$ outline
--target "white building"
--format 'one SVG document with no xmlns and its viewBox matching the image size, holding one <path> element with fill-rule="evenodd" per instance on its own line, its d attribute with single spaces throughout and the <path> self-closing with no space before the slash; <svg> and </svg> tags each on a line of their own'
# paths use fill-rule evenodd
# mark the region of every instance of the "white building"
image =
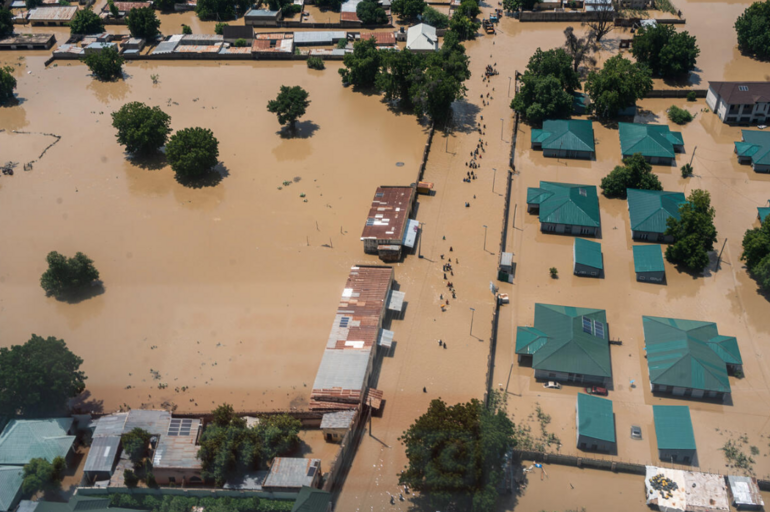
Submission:
<svg viewBox="0 0 770 512">
<path fill-rule="evenodd" d="M 411 27 L 407 30 L 407 40 L 406 49 L 417 52 L 423 52 L 438 51 L 438 39 L 435 27 L 422 23 Z"/>
<path fill-rule="evenodd" d="M 709 88 L 706 100 L 709 107 L 723 122 L 733 124 L 765 124 L 770 122 L 770 81 L 762 82 L 709 82 Z"/>
</svg>

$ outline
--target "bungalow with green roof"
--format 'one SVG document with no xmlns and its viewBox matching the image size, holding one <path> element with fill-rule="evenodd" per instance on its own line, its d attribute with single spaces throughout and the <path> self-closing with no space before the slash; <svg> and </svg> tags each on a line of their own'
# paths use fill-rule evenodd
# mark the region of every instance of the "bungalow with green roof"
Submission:
<svg viewBox="0 0 770 512">
<path fill-rule="evenodd" d="M 760 222 L 760 224 L 763 224 L 767 216 L 770 215 L 770 207 L 759 207 L 757 208 L 758 212 L 758 218 Z"/>
<path fill-rule="evenodd" d="M 643 316 L 643 323 L 646 355 L 652 393 L 664 393 L 680 396 L 698 398 L 715 398 L 724 399 L 731 391 L 728 374 L 742 371 L 742 360 L 736 337 L 719 335 L 716 323 L 699 321 Z"/>
<path fill-rule="evenodd" d="M 0 512 L 8 512 L 14 510 L 19 503 L 22 494 L 23 468 L 19 466 L 0 466 Z"/>
<path fill-rule="evenodd" d="M 596 186 L 541 181 L 539 188 L 531 187 L 527 189 L 527 204 L 529 213 L 539 213 L 541 231 L 563 234 L 588 235 L 597 236 L 600 230 L 600 213 Z"/>
<path fill-rule="evenodd" d="M 73 422 L 73 418 L 56 418 L 52 419 L 32 420 L 11 420 L 0 435 L 0 465 L 14 465 L 21 466 L 25 465 L 35 458 L 42 458 L 52 462 L 55 457 L 60 456 L 67 460 L 71 454 L 75 436 L 69 435 Z"/>
<path fill-rule="evenodd" d="M 633 239 L 643 241 L 673 243 L 673 237 L 669 235 L 664 235 L 667 228 L 667 219 L 671 217 L 680 220 L 679 207 L 687 202 L 683 193 L 662 191 L 627 189 L 627 196 L 630 224 Z"/>
<path fill-rule="evenodd" d="M 96 512 L 137 512 L 137 509 L 130 509 L 126 508 L 112 507 L 109 495 L 91 496 L 76 494 L 71 497 L 68 502 L 56 502 L 40 500 L 36 501 L 22 501 L 19 508 L 19 512 L 79 512 L 83 511 Z"/>
<path fill-rule="evenodd" d="M 691 464 L 695 461 L 696 447 L 689 407 L 682 406 L 653 405 L 654 423 L 660 460 L 672 463 Z"/>
<path fill-rule="evenodd" d="M 531 149 L 542 149 L 544 156 L 549 157 L 566 158 L 589 159 L 593 158 L 595 154 L 594 134 L 591 121 L 585 120 L 545 120 L 542 129 L 533 129 L 531 133 Z"/>
<path fill-rule="evenodd" d="M 637 281 L 646 282 L 663 283 L 665 280 L 665 268 L 662 253 L 662 249 L 660 245 L 638 245 L 632 247 L 634 262 L 634 267 Z"/>
<path fill-rule="evenodd" d="M 672 132 L 667 125 L 659 125 L 618 122 L 621 151 L 623 158 L 640 152 L 649 164 L 670 165 L 675 164 L 675 154 L 684 152 L 684 144 L 681 132 Z"/>
<path fill-rule="evenodd" d="M 600 243 L 576 237 L 573 249 L 573 260 L 574 258 L 573 273 L 576 275 L 584 276 L 601 277 L 603 270 L 603 257 Z"/>
<path fill-rule="evenodd" d="M 749 130 L 742 130 L 742 138 L 741 142 L 735 142 L 735 153 L 737 154 L 739 163 L 744 164 L 751 164 L 754 172 L 770 172 L 770 132 L 766 132 Z"/>
<path fill-rule="evenodd" d="M 606 314 L 604 310 L 551 305 L 537 303 L 535 307 L 535 318 L 534 327 L 518 327 L 516 341 L 516 353 L 521 364 L 531 364 L 535 371 L 535 378 L 539 380 L 554 380 L 568 382 L 592 384 L 607 387 L 611 381 L 612 375 Z"/>
<path fill-rule="evenodd" d="M 582 450 L 609 452 L 614 452 L 616 440 L 613 407 L 612 401 L 595 396 L 578 392 L 576 404 L 577 447 Z"/>
</svg>

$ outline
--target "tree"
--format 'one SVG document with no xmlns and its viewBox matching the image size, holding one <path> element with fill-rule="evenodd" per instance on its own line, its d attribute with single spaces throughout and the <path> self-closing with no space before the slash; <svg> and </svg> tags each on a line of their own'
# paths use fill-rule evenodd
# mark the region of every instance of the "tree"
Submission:
<svg viewBox="0 0 770 512">
<path fill-rule="evenodd" d="M 117 131 L 116 136 L 119 144 L 124 145 L 128 153 L 148 153 L 156 151 L 166 144 L 171 131 L 170 124 L 171 118 L 158 107 L 150 107 L 140 102 L 131 102 L 124 105 L 117 111 L 112 113 L 112 125 Z"/>
<path fill-rule="evenodd" d="M 9 9 L 0 6 L 0 39 L 5 38 L 13 34 L 14 30 L 13 20 L 13 16 Z"/>
<path fill-rule="evenodd" d="M 279 94 L 275 100 L 270 100 L 267 105 L 267 111 L 277 114 L 280 125 L 287 125 L 294 131 L 297 119 L 304 115 L 310 103 L 308 99 L 309 93 L 299 86 L 287 87 L 289 86 L 281 86 Z"/>
<path fill-rule="evenodd" d="M 154 8 L 162 12 L 170 12 L 175 10 L 175 5 L 177 2 L 177 0 L 154 0 L 152 6 Z"/>
<path fill-rule="evenodd" d="M 432 508 L 444 510 L 449 509 L 479 512 L 493 510 L 498 496 L 496 487 L 503 476 L 503 467 L 506 455 L 515 444 L 514 435 L 514 426 L 504 410 L 488 410 L 477 400 L 450 406 L 437 398 L 431 402 L 426 413 L 419 417 L 399 439 L 405 446 L 409 466 L 400 474 L 399 483 L 411 487 L 429 498 Z"/>
<path fill-rule="evenodd" d="M 573 70 L 577 73 L 581 64 L 585 63 L 589 65 L 596 65 L 596 59 L 591 56 L 595 49 L 595 32 L 591 31 L 581 38 L 576 37 L 573 27 L 567 27 L 564 32 L 565 36 L 565 48 L 568 55 L 572 58 Z"/>
<path fill-rule="evenodd" d="M 481 12 L 477 0 L 461 0 L 461 2 L 455 13 L 466 17 L 472 19 L 476 18 Z"/>
<path fill-rule="evenodd" d="M 691 164 L 687 163 L 685 163 L 680 169 L 682 178 L 687 178 L 693 175 L 693 168 Z"/>
<path fill-rule="evenodd" d="M 0 104 L 3 104 L 13 99 L 15 94 L 13 92 L 16 87 L 17 82 L 13 74 L 13 68 L 10 66 L 0 67 Z"/>
<path fill-rule="evenodd" d="M 415 81 L 421 79 L 426 65 L 422 54 L 407 50 L 405 51 L 391 51 L 381 52 L 382 68 L 376 79 L 376 88 L 383 92 L 387 101 L 400 101 L 402 105 L 406 107 L 411 106 L 411 88 Z"/>
<path fill-rule="evenodd" d="M 360 87 L 371 87 L 375 85 L 376 78 L 379 71 L 382 58 L 376 47 L 376 43 L 374 39 L 370 38 L 365 38 L 354 43 L 353 48 L 353 53 L 348 53 L 344 55 L 343 60 L 344 68 L 338 68 L 343 82 Z"/>
<path fill-rule="evenodd" d="M 90 9 L 85 9 L 81 10 L 78 10 L 70 25 L 71 35 L 83 35 L 100 34 L 104 32 L 104 24 L 100 17 Z"/>
<path fill-rule="evenodd" d="M 451 17 L 449 27 L 452 32 L 456 33 L 460 41 L 472 40 L 476 38 L 476 34 L 480 27 L 480 24 L 465 16 L 456 14 Z"/>
<path fill-rule="evenodd" d="M 144 459 L 151 436 L 150 433 L 143 429 L 137 427 L 131 430 L 129 433 L 122 436 L 122 440 L 123 450 L 128 456 L 134 465 L 136 467 L 140 465 Z"/>
<path fill-rule="evenodd" d="M 341 7 L 342 0 L 316 0 L 315 4 L 320 8 L 330 9 L 334 11 L 339 11 Z"/>
<path fill-rule="evenodd" d="M 138 484 L 139 480 L 135 472 L 129 468 L 124 471 L 124 482 L 127 488 L 135 488 Z"/>
<path fill-rule="evenodd" d="M 764 60 L 770 59 L 770 0 L 756 2 L 751 5 L 739 16 L 734 25 L 737 35 L 739 49 L 744 53 L 751 55 Z"/>
<path fill-rule="evenodd" d="M 526 72 L 521 78 L 521 87 L 511 103 L 511 108 L 519 113 L 531 123 L 538 124 L 546 119 L 555 118 L 561 118 L 567 116 L 571 113 L 573 100 L 572 95 L 564 90 L 559 79 L 552 75 L 540 76 Z"/>
<path fill-rule="evenodd" d="M 667 78 L 673 78 L 690 72 L 695 66 L 697 58 L 700 52 L 694 36 L 690 36 L 688 32 L 676 32 L 673 26 L 660 24 L 652 28 L 641 27 L 635 37 L 632 52 L 637 61 L 646 64 L 651 70 L 653 74 Z"/>
<path fill-rule="evenodd" d="M 33 458 L 24 466 L 23 471 L 22 491 L 26 495 L 31 496 L 39 492 L 45 492 L 58 490 L 64 475 L 64 470 L 66 466 L 65 460 L 62 457 L 56 456 L 52 463 L 43 458 Z"/>
<path fill-rule="evenodd" d="M 220 22 L 215 25 L 215 34 L 219 35 L 223 35 L 223 31 L 225 27 L 229 26 L 229 24 Z"/>
<path fill-rule="evenodd" d="M 770 222 L 763 222 L 760 227 L 747 230 L 744 236 L 742 244 L 744 248 L 740 259 L 746 262 L 747 269 L 750 275 L 755 278 L 760 287 L 765 290 L 770 289 Z"/>
<path fill-rule="evenodd" d="M 613 0 L 611 1 L 594 4 L 592 14 L 593 20 L 583 23 L 594 31 L 597 42 L 601 41 L 602 38 L 615 28 L 614 22 L 616 11 L 619 12 L 619 5 Z"/>
<path fill-rule="evenodd" d="M 159 30 L 161 23 L 154 11 L 151 7 L 144 7 L 131 9 L 126 20 L 130 32 L 133 37 L 144 38 L 150 40 L 156 38 L 160 34 Z"/>
<path fill-rule="evenodd" d="M 117 19 L 119 16 L 119 10 L 116 5 L 115 5 L 113 0 L 108 0 L 108 5 L 110 12 L 113 18 Z"/>
<path fill-rule="evenodd" d="M 318 57 L 309 57 L 306 62 L 308 68 L 316 70 L 321 70 L 325 69 L 325 64 L 322 58 Z"/>
<path fill-rule="evenodd" d="M 639 152 L 623 159 L 624 166 L 617 166 L 606 176 L 601 180 L 601 187 L 605 196 L 609 198 L 621 198 L 625 199 L 627 196 L 627 189 L 652 190 L 658 191 L 663 190 L 662 186 L 657 176 L 652 173 L 652 166 L 646 162 L 644 158 Z"/>
<path fill-rule="evenodd" d="M 81 252 L 76 253 L 75 258 L 68 258 L 53 250 L 47 255 L 46 259 L 49 266 L 40 279 L 41 286 L 46 292 L 47 296 L 59 297 L 82 290 L 92 285 L 99 277 L 99 271 L 93 266 L 93 261 Z"/>
<path fill-rule="evenodd" d="M 182 25 L 182 33 L 185 35 L 192 35 L 192 29 L 189 25 L 183 24 Z"/>
<path fill-rule="evenodd" d="M 36 8 L 42 5 L 42 0 L 25 0 L 25 7 L 29 10 Z"/>
<path fill-rule="evenodd" d="M 560 81 L 562 88 L 571 93 L 581 88 L 580 83 L 580 79 L 573 65 L 573 60 L 569 53 L 561 48 L 542 51 L 539 47 L 529 60 L 525 73 L 529 73 L 541 77 L 552 75 Z"/>
<path fill-rule="evenodd" d="M 590 94 L 594 111 L 600 117 L 615 117 L 619 110 L 626 108 L 635 104 L 637 100 L 643 98 L 652 88 L 652 81 L 649 68 L 642 64 L 633 63 L 619 55 L 607 59 L 602 70 L 590 72 L 584 89 Z"/>
<path fill-rule="evenodd" d="M 196 7 L 196 13 L 201 20 L 226 20 L 235 19 L 238 14 L 244 13 L 250 8 L 252 4 L 251 0 L 198 0 Z"/>
<path fill-rule="evenodd" d="M 222 404 L 212 411 L 213 421 L 214 424 L 221 427 L 225 427 L 233 423 L 233 421 L 238 419 L 235 413 L 233 406 L 226 403 Z"/>
<path fill-rule="evenodd" d="M 448 28 L 449 24 L 449 17 L 430 6 L 426 6 L 422 13 L 422 18 L 423 22 L 438 29 Z"/>
<path fill-rule="evenodd" d="M 259 441 L 259 458 L 266 462 L 271 460 L 275 457 L 290 453 L 296 449 L 300 443 L 299 433 L 301 429 L 302 425 L 300 421 L 286 414 L 280 414 L 261 418 L 259 423 L 256 427 L 256 435 Z"/>
<path fill-rule="evenodd" d="M 411 19 L 423 13 L 426 6 L 424 0 L 393 0 L 391 7 L 391 12 L 400 16 L 401 17 Z"/>
<path fill-rule="evenodd" d="M 198 127 L 193 128 L 187 128 L 179 131 L 170 138 L 166 146 L 166 156 L 172 168 L 177 175 L 188 180 L 198 178 L 211 171 L 218 162 L 218 141 L 214 136 L 211 130 Z"/>
<path fill-rule="evenodd" d="M 464 96 L 466 90 L 462 83 L 449 73 L 440 67 L 431 65 L 424 73 L 421 79 L 410 87 L 411 101 L 418 116 L 428 116 L 432 121 L 444 122 L 451 113 L 451 104 Z"/>
<path fill-rule="evenodd" d="M 529 11 L 533 10 L 536 4 L 543 0 L 503 0 L 503 7 L 506 11 L 511 12 L 517 11 L 520 9 Z"/>
<path fill-rule="evenodd" d="M 85 388 L 86 375 L 79 369 L 83 360 L 68 350 L 64 341 L 53 337 L 43 338 L 33 334 L 29 341 L 22 345 L 0 348 L 0 414 L 10 416 L 18 415 L 31 416 L 51 416 L 61 413 L 67 409 L 67 401 L 79 395 Z"/>
<path fill-rule="evenodd" d="M 363 25 L 377 25 L 387 23 L 388 19 L 387 15 L 384 9 L 374 0 L 364 0 L 358 4 L 356 8 L 356 13 Z"/>
<path fill-rule="evenodd" d="M 105 81 L 111 81 L 122 77 L 123 74 L 122 67 L 124 60 L 115 48 L 111 47 L 107 47 L 95 53 L 87 55 L 81 59 L 89 68 L 92 73 L 97 79 Z"/>
<path fill-rule="evenodd" d="M 693 117 L 691 113 L 685 109 L 681 109 L 673 105 L 669 109 L 667 114 L 669 119 L 673 122 L 677 124 L 682 125 L 692 121 Z"/>
<path fill-rule="evenodd" d="M 667 228 L 664 235 L 673 237 L 674 243 L 667 248 L 666 257 L 669 262 L 679 265 L 689 270 L 700 272 L 708 266 L 709 262 L 708 252 L 712 250 L 717 237 L 717 232 L 713 222 L 715 211 L 710 202 L 710 194 L 706 191 L 697 189 L 692 191 L 687 202 L 679 207 L 680 220 L 670 216 L 667 220 Z"/>
</svg>

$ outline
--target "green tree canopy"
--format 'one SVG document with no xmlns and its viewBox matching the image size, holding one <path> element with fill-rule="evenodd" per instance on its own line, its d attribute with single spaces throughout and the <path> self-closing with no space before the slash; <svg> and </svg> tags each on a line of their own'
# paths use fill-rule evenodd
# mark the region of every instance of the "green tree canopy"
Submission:
<svg viewBox="0 0 770 512">
<path fill-rule="evenodd" d="M 62 457 L 56 456 L 52 463 L 45 459 L 41 458 L 35 458 L 25 465 L 23 469 L 23 473 L 22 490 L 25 495 L 31 496 L 39 492 L 57 491 L 63 478 L 66 465 L 65 461 Z"/>
<path fill-rule="evenodd" d="M 430 6 L 426 5 L 422 13 L 423 18 L 423 22 L 438 29 L 448 28 L 449 24 L 449 17 Z"/>
<path fill-rule="evenodd" d="M 299 434 L 302 425 L 300 421 L 286 414 L 281 414 L 263 417 L 255 428 L 259 447 L 259 458 L 266 463 L 276 457 L 293 452 L 300 444 Z"/>
<path fill-rule="evenodd" d="M 571 93 L 581 88 L 579 76 L 572 64 L 573 58 L 565 49 L 560 48 L 542 51 L 539 47 L 529 60 L 525 73 L 529 73 L 540 77 L 553 76 L 557 78 L 561 84 L 562 88 Z"/>
<path fill-rule="evenodd" d="M 148 445 L 151 437 L 150 433 L 143 429 L 137 427 L 133 429 L 128 433 L 122 436 L 122 440 L 123 450 L 128 456 L 135 466 L 139 466 L 142 462 L 146 454 Z"/>
<path fill-rule="evenodd" d="M 405 18 L 411 19 L 423 13 L 426 5 L 424 0 L 393 0 L 391 6 L 391 12 Z"/>
<path fill-rule="evenodd" d="M 543 0 L 503 0 L 503 8 L 508 12 L 512 12 L 517 11 L 520 9 L 529 11 L 533 10 L 536 4 L 541 2 Z"/>
<path fill-rule="evenodd" d="M 175 10 L 175 5 L 177 2 L 177 0 L 154 0 L 152 6 L 154 8 L 162 12 L 170 12 Z"/>
<path fill-rule="evenodd" d="M 480 24 L 465 16 L 456 13 L 451 17 L 449 27 L 451 32 L 454 32 L 458 37 L 460 41 L 472 40 L 476 38 L 476 34 L 480 27 Z"/>
<path fill-rule="evenodd" d="M 159 150 L 167 141 L 171 131 L 170 124 L 171 118 L 157 106 L 150 107 L 140 102 L 131 102 L 124 105 L 117 111 L 112 113 L 112 125 L 117 131 L 116 137 L 119 143 L 126 147 L 126 151 L 130 153 L 148 153 Z"/>
<path fill-rule="evenodd" d="M 71 259 L 53 250 L 45 257 L 49 267 L 42 275 L 40 280 L 41 286 L 48 296 L 60 297 L 80 291 L 92 285 L 99 277 L 99 273 L 93 264 L 93 261 L 80 251 Z"/>
<path fill-rule="evenodd" d="M 376 78 L 379 71 L 382 59 L 382 54 L 377 50 L 375 40 L 371 38 L 365 38 L 354 43 L 353 48 L 353 53 L 348 53 L 344 55 L 343 60 L 344 68 L 338 68 L 343 82 L 354 86 L 363 87 L 371 87 L 375 85 Z"/>
<path fill-rule="evenodd" d="M 605 196 L 609 198 L 621 198 L 625 199 L 627 196 L 627 189 L 654 190 L 658 191 L 663 190 L 662 186 L 657 176 L 652 173 L 652 166 L 646 162 L 644 158 L 639 152 L 623 159 L 624 166 L 617 166 L 606 176 L 601 180 L 601 187 Z"/>
<path fill-rule="evenodd" d="M 196 12 L 200 20 L 229 20 L 234 19 L 239 15 L 244 14 L 247 10 L 251 8 L 252 4 L 251 0 L 198 0 L 196 6 Z"/>
<path fill-rule="evenodd" d="M 738 44 L 740 50 L 745 53 L 764 60 L 770 59 L 770 0 L 765 0 L 754 3 L 747 8 L 736 21 L 734 26 L 737 34 Z"/>
<path fill-rule="evenodd" d="M 424 54 L 407 50 L 403 51 L 386 51 L 381 53 L 382 71 L 376 75 L 376 88 L 383 92 L 387 101 L 398 100 L 405 107 L 411 106 L 412 102 L 410 90 L 416 80 L 421 80 L 426 64 Z"/>
<path fill-rule="evenodd" d="M 42 0 L 25 0 L 25 7 L 29 10 L 36 8 L 42 5 Z"/>
<path fill-rule="evenodd" d="M 691 192 L 688 202 L 679 206 L 680 220 L 668 217 L 665 235 L 672 236 L 675 242 L 666 249 L 666 257 L 669 262 L 679 265 L 691 271 L 701 272 L 708 266 L 709 262 L 708 252 L 712 250 L 717 237 L 717 232 L 713 222 L 715 211 L 710 202 L 710 195 L 707 191 L 696 189 Z"/>
<path fill-rule="evenodd" d="M 449 509 L 473 512 L 485 512 L 493 510 L 498 496 L 496 486 L 502 478 L 505 456 L 514 445 L 514 425 L 503 410 L 490 411 L 477 400 L 450 406 L 439 399 L 431 401 L 427 411 L 413 423 L 400 439 L 405 446 L 409 466 L 400 474 L 399 481 L 426 495 L 434 508 L 444 510 Z"/>
<path fill-rule="evenodd" d="M 456 9 L 455 14 L 456 15 L 458 14 L 472 19 L 476 18 L 481 12 L 477 0 L 461 0 L 460 6 Z"/>
<path fill-rule="evenodd" d="M 666 78 L 673 78 L 688 73 L 695 68 L 697 58 L 700 52 L 694 36 L 690 36 L 687 31 L 677 32 L 672 25 L 660 24 L 652 28 L 641 27 L 635 36 L 632 52 L 637 61 L 646 64 L 654 74 Z"/>
<path fill-rule="evenodd" d="M 287 87 L 289 86 L 281 86 L 280 91 L 276 99 L 268 101 L 267 108 L 268 111 L 277 115 L 279 123 L 282 125 L 288 124 L 292 130 L 295 128 L 296 122 L 299 118 L 305 114 L 306 110 L 310 103 L 309 97 L 309 93 L 299 86 Z"/>
<path fill-rule="evenodd" d="M 112 17 L 117 19 L 119 16 L 120 11 L 119 10 L 115 4 L 113 0 L 108 0 L 107 3 L 108 6 Z"/>
<path fill-rule="evenodd" d="M 166 156 L 175 173 L 185 179 L 193 179 L 201 177 L 211 171 L 218 162 L 218 141 L 214 136 L 211 130 L 197 127 L 180 130 L 171 137 L 166 145 Z"/>
<path fill-rule="evenodd" d="M 13 20 L 13 16 L 9 9 L 0 6 L 0 39 L 5 38 L 13 34 L 14 30 Z"/>
<path fill-rule="evenodd" d="M 334 11 L 339 11 L 341 7 L 342 0 L 316 0 L 315 4 L 320 8 L 330 9 Z"/>
<path fill-rule="evenodd" d="M 67 410 L 67 402 L 81 393 L 85 388 L 86 375 L 79 369 L 83 360 L 69 351 L 64 341 L 53 337 L 43 338 L 33 334 L 29 341 L 22 345 L 0 348 L 0 415 L 53 416 Z"/>
<path fill-rule="evenodd" d="M 388 19 L 386 12 L 375 0 L 364 0 L 358 4 L 356 8 L 356 13 L 363 25 L 378 25 L 387 23 Z"/>
<path fill-rule="evenodd" d="M 161 23 L 154 11 L 151 7 L 144 7 L 131 9 L 126 20 L 130 32 L 133 37 L 149 39 L 153 39 L 160 34 L 159 30 Z"/>
<path fill-rule="evenodd" d="M 78 11 L 73 19 L 69 24 L 72 35 L 84 35 L 99 34 L 104 32 L 104 24 L 100 17 L 90 9 L 83 9 Z"/>
<path fill-rule="evenodd" d="M 592 108 L 599 117 L 615 117 L 620 110 L 634 105 L 638 99 L 643 98 L 652 88 L 652 82 L 650 70 L 644 64 L 634 63 L 618 55 L 608 59 L 600 71 L 593 71 L 589 73 L 584 89 L 589 93 L 593 103 Z"/>
<path fill-rule="evenodd" d="M 669 109 L 667 114 L 669 119 L 674 123 L 682 125 L 692 121 L 693 115 L 688 111 L 672 105 Z"/>
<path fill-rule="evenodd" d="M 465 95 L 466 89 L 463 84 L 448 72 L 437 66 L 430 66 L 425 71 L 420 81 L 414 83 L 410 89 L 411 100 L 414 106 L 415 112 L 418 116 L 426 116 L 435 121 L 444 122 L 451 113 L 451 104 Z"/>
<path fill-rule="evenodd" d="M 748 272 L 755 278 L 762 289 L 766 290 L 770 290 L 770 222 L 765 222 L 758 228 L 754 228 L 747 230 L 744 236 L 742 244 L 743 248 L 741 259 L 746 262 Z"/>
<path fill-rule="evenodd" d="M 13 68 L 10 66 L 0 67 L 0 104 L 6 103 L 14 98 L 14 94 L 13 92 L 16 88 L 17 83 L 16 79 L 13 75 Z"/>
<path fill-rule="evenodd" d="M 110 81 L 122 78 L 123 74 L 122 67 L 124 60 L 115 48 L 111 47 L 107 47 L 97 52 L 87 55 L 81 59 L 89 68 L 92 73 L 97 79 L 105 81 Z"/>
<path fill-rule="evenodd" d="M 564 90 L 561 83 L 557 77 L 551 75 L 541 76 L 526 72 L 520 79 L 522 85 L 512 101 L 511 108 L 518 112 L 531 123 L 538 124 L 547 119 L 561 118 L 569 116 L 572 110 L 573 96 Z"/>
</svg>

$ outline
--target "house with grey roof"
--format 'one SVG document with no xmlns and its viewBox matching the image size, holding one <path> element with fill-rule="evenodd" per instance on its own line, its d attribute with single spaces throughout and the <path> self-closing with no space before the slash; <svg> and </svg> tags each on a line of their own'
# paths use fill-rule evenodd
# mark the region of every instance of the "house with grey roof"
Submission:
<svg viewBox="0 0 770 512">
<path fill-rule="evenodd" d="M 765 124 L 770 121 L 770 81 L 751 81 L 749 82 L 710 82 L 706 100 L 708 106 L 723 122 L 731 124 Z"/>
<path fill-rule="evenodd" d="M 25 465 L 35 458 L 42 458 L 50 462 L 57 457 L 63 457 L 66 461 L 72 453 L 75 436 L 70 434 L 73 423 L 73 418 L 51 418 L 53 419 L 29 420 L 11 420 L 0 435 L 0 465 L 8 465 L 21 466 Z"/>
<path fill-rule="evenodd" d="M 351 428 L 356 414 L 356 410 L 344 410 L 346 411 L 332 412 L 323 414 L 320 427 L 327 442 L 340 442 Z"/>
<path fill-rule="evenodd" d="M 275 457 L 270 466 L 270 472 L 265 479 L 262 485 L 263 490 L 270 492 L 299 492 L 303 486 L 312 487 L 318 487 L 321 475 L 321 459 L 315 459 L 280 457 Z"/>
</svg>

